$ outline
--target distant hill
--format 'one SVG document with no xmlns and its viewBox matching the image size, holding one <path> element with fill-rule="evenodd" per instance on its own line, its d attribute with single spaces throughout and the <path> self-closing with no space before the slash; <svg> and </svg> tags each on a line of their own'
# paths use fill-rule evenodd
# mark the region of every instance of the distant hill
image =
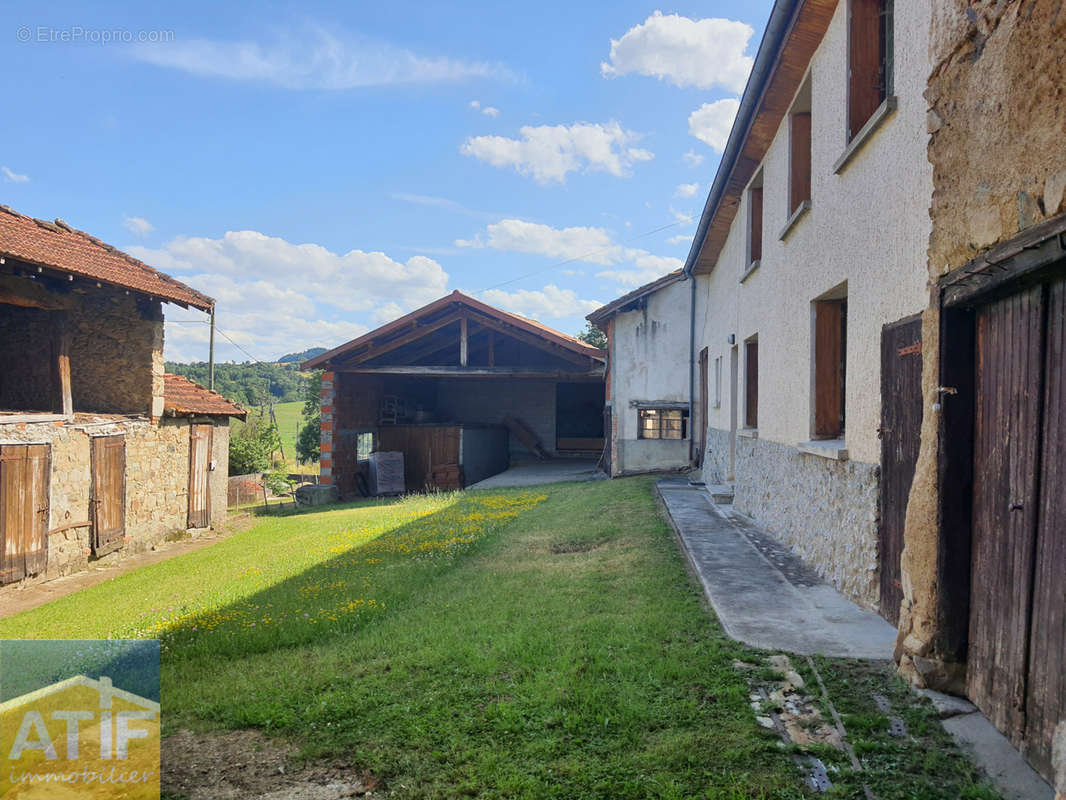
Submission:
<svg viewBox="0 0 1066 800">
<path fill-rule="evenodd" d="M 319 355 L 327 351 L 327 348 L 321 347 L 312 347 L 302 352 L 286 354 L 278 359 L 276 363 L 299 363 Z"/>
<path fill-rule="evenodd" d="M 266 364 L 247 362 L 243 363 L 220 363 L 215 365 L 215 390 L 232 400 L 246 406 L 253 407 L 272 402 L 279 403 L 303 401 L 306 376 L 299 371 L 298 364 L 290 362 L 286 363 Z M 182 375 L 206 387 L 209 380 L 209 365 L 204 362 L 185 364 L 167 362 L 165 366 L 167 372 Z"/>
</svg>

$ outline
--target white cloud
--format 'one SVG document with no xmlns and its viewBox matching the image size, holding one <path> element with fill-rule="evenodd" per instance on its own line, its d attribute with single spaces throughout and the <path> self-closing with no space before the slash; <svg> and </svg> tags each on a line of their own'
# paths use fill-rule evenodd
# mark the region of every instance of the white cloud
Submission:
<svg viewBox="0 0 1066 800">
<path fill-rule="evenodd" d="M 578 122 L 572 125 L 540 126 L 525 126 L 520 129 L 520 139 L 497 136 L 481 136 L 468 138 L 460 148 L 460 152 L 496 167 L 514 167 L 520 174 L 530 176 L 543 185 L 553 181 L 563 183 L 568 173 L 578 171 L 604 171 L 619 177 L 628 176 L 635 162 L 651 160 L 655 156 L 648 150 L 632 146 L 641 138 L 639 134 L 623 129 L 619 123 L 612 121 L 602 124 Z"/>
<path fill-rule="evenodd" d="M 20 183 L 24 183 L 30 180 L 29 176 L 25 174 L 20 174 L 16 173 L 7 166 L 1 166 L 0 170 L 3 174 L 6 182 Z"/>
<path fill-rule="evenodd" d="M 754 32 L 752 27 L 742 22 L 717 18 L 693 19 L 675 14 L 665 15 L 656 11 L 642 23 L 630 28 L 619 40 L 611 39 L 609 61 L 601 63 L 601 72 L 606 78 L 635 73 L 667 80 L 679 87 L 713 88 L 717 86 L 737 92 L 742 92 L 754 60 L 744 53 Z"/>
<path fill-rule="evenodd" d="M 697 167 L 703 162 L 704 156 L 696 153 L 691 149 L 681 157 L 685 164 L 690 167 Z"/>
<path fill-rule="evenodd" d="M 491 106 L 487 106 L 481 109 L 481 113 L 487 116 L 494 118 L 498 117 L 500 112 L 497 108 Z"/>
<path fill-rule="evenodd" d="M 715 150 L 719 152 L 723 151 L 727 142 L 734 119 L 739 108 L 739 101 L 734 98 L 727 98 L 710 103 L 705 103 L 698 109 L 690 114 L 688 121 L 690 134 L 707 144 Z"/>
<path fill-rule="evenodd" d="M 480 101 L 476 100 L 472 100 L 469 104 L 470 108 L 475 109 L 480 109 L 481 106 Z"/>
<path fill-rule="evenodd" d="M 311 346 L 335 346 L 367 330 L 369 326 L 352 317 L 362 314 L 367 321 L 380 323 L 446 294 L 448 275 L 436 261 L 419 254 L 402 263 L 380 252 L 350 251 L 341 255 L 316 244 L 295 244 L 254 231 L 230 231 L 220 238 L 180 237 L 155 250 L 137 246 L 126 248 L 133 255 L 172 274 L 217 300 L 217 326 L 262 360 Z M 197 325 L 175 324 L 167 325 L 167 358 L 204 357 L 205 353 L 190 355 L 193 344 L 200 341 Z M 226 357 L 242 358 L 232 346 Z"/>
<path fill-rule="evenodd" d="M 515 79 L 514 74 L 503 65 L 437 56 L 423 56 L 394 45 L 342 33 L 336 34 L 321 27 L 310 27 L 300 30 L 283 32 L 272 42 L 188 39 L 136 45 L 129 51 L 134 59 L 158 66 L 176 69 L 201 77 L 260 83 L 296 90 L 338 90 L 387 85 L 459 81 L 474 78 Z"/>
<path fill-rule="evenodd" d="M 679 184 L 675 192 L 675 197 L 684 198 L 690 198 L 695 195 L 699 187 L 699 183 L 692 183 L 690 184 Z"/>
<path fill-rule="evenodd" d="M 132 233 L 139 236 L 144 236 L 154 230 L 154 226 L 150 222 L 143 218 L 139 217 L 126 217 L 123 222 L 123 226 Z"/>
<path fill-rule="evenodd" d="M 602 306 L 601 301 L 581 300 L 573 290 L 561 289 L 552 283 L 539 290 L 520 290 L 512 293 L 497 289 L 483 291 L 480 296 L 483 301 L 510 311 L 539 320 L 550 318 L 557 319 L 577 315 L 584 315 Z"/>
<path fill-rule="evenodd" d="M 692 239 L 692 236 L 684 234 L 680 234 L 670 237 L 666 240 L 668 244 L 675 245 L 685 243 L 691 243 Z"/>
<path fill-rule="evenodd" d="M 643 249 L 631 248 L 615 242 L 607 229 L 592 227 L 573 227 L 560 229 L 537 223 L 516 219 L 506 219 L 487 226 L 484 237 L 480 233 L 471 240 L 456 240 L 458 246 L 485 247 L 512 252 L 528 253 L 566 261 L 579 261 L 613 268 L 599 272 L 595 276 L 614 280 L 624 289 L 645 283 L 682 266 L 681 259 L 654 255 Z"/>
</svg>

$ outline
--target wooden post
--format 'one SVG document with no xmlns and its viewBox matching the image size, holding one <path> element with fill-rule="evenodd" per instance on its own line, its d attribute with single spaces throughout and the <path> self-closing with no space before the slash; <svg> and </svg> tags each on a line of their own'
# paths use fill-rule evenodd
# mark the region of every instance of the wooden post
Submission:
<svg viewBox="0 0 1066 800">
<path fill-rule="evenodd" d="M 54 403 L 58 412 L 66 416 L 71 416 L 73 412 L 70 364 L 70 333 L 68 320 L 66 312 L 57 312 L 55 316 L 55 375 L 56 397 Z"/>
<path fill-rule="evenodd" d="M 460 366 L 465 367 L 468 365 L 468 330 L 467 317 L 460 318 Z"/>
<path fill-rule="evenodd" d="M 210 331 L 209 354 L 208 388 L 213 391 L 214 389 L 214 376 L 215 372 L 214 365 L 214 352 L 215 330 L 215 310 L 213 305 L 210 312 Z"/>
</svg>

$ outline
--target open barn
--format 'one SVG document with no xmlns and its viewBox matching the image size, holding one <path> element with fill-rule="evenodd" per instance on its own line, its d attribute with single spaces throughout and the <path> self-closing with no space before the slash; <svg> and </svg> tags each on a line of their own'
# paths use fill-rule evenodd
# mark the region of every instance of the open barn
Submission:
<svg viewBox="0 0 1066 800">
<path fill-rule="evenodd" d="M 304 363 L 304 369 L 323 369 L 321 481 L 335 485 L 342 497 L 366 490 L 367 459 L 373 451 L 404 453 L 404 490 L 459 489 L 507 469 L 511 463 L 548 458 L 600 458 L 604 444 L 604 351 L 529 319 L 492 307 L 458 291 Z"/>
</svg>

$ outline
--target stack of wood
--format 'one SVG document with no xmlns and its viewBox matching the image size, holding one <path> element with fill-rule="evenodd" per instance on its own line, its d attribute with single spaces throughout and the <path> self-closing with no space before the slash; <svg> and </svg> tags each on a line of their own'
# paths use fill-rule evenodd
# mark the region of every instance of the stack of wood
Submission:
<svg viewBox="0 0 1066 800">
<path fill-rule="evenodd" d="M 462 489 L 464 484 L 462 469 L 459 464 L 443 464 L 432 466 L 431 483 L 432 487 L 440 491 L 454 491 Z"/>
</svg>

